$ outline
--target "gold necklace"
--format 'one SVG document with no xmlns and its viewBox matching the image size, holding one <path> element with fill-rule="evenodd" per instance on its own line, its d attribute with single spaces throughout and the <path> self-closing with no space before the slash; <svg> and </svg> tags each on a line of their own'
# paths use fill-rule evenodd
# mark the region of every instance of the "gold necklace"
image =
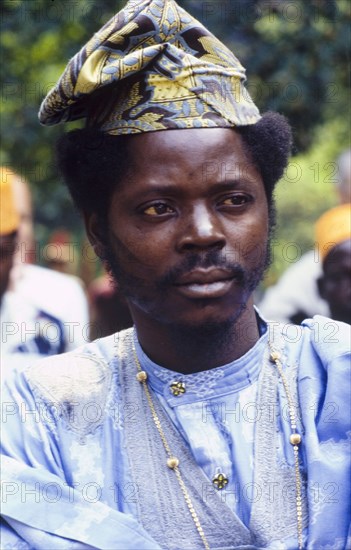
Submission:
<svg viewBox="0 0 351 550">
<path fill-rule="evenodd" d="M 270 358 L 275 364 L 282 381 L 288 403 L 291 434 L 289 439 L 290 443 L 293 447 L 294 457 L 295 477 L 296 497 L 297 530 L 298 542 L 298 549 L 302 550 L 303 546 L 302 525 L 302 499 L 301 480 L 299 464 L 299 446 L 302 440 L 301 436 L 297 431 L 297 426 L 296 424 L 297 416 L 286 378 L 284 374 L 282 364 L 280 358 L 281 358 L 281 354 L 273 348 L 272 344 L 269 342 L 270 349 L 271 353 Z"/>
<path fill-rule="evenodd" d="M 210 550 L 210 548 L 198 517 L 189 494 L 186 487 L 179 468 L 179 459 L 173 455 L 170 448 L 161 425 L 161 423 L 154 406 L 150 391 L 146 382 L 147 380 L 147 373 L 142 370 L 136 351 L 134 341 L 133 342 L 133 351 L 138 372 L 136 378 L 143 386 L 153 419 L 160 436 L 167 455 L 168 456 L 167 463 L 168 468 L 172 469 L 175 473 L 186 503 L 197 530 L 206 550 Z"/>
<path fill-rule="evenodd" d="M 186 503 L 197 530 L 206 550 L 211 550 L 209 545 L 181 474 L 179 467 L 179 459 L 173 455 L 164 433 L 160 420 L 157 414 L 147 382 L 148 375 L 142 368 L 136 352 L 134 339 L 132 345 L 137 371 L 136 378 L 143 386 L 152 417 L 161 439 L 168 458 L 166 463 L 169 468 L 174 471 Z M 302 502 L 301 481 L 299 465 L 299 446 L 301 442 L 301 435 L 297 433 L 296 418 L 296 411 L 290 393 L 287 381 L 283 371 L 279 352 L 275 350 L 269 342 L 271 352 L 270 357 L 275 364 L 282 381 L 288 403 L 291 433 L 289 442 L 293 445 L 295 468 L 296 503 L 298 546 L 299 550 L 303 549 L 302 534 Z"/>
</svg>

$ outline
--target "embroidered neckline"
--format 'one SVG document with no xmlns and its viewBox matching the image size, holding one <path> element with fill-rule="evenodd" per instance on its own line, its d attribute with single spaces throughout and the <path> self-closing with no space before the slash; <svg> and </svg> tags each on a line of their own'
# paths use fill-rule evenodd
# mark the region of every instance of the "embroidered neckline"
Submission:
<svg viewBox="0 0 351 550">
<path fill-rule="evenodd" d="M 185 375 L 181 373 L 167 369 L 155 363 L 144 353 L 136 337 L 134 343 L 142 368 L 148 373 L 148 382 L 153 390 L 164 396 L 170 406 L 175 406 L 181 404 L 185 404 L 221 396 L 242 390 L 257 380 L 260 372 L 261 366 L 257 360 L 257 356 L 261 356 L 267 345 L 268 331 L 265 332 L 248 352 L 241 357 L 230 363 L 208 370 Z M 181 401 L 169 391 L 170 385 L 177 380 L 185 383 L 186 389 L 186 393 L 182 394 Z"/>
</svg>

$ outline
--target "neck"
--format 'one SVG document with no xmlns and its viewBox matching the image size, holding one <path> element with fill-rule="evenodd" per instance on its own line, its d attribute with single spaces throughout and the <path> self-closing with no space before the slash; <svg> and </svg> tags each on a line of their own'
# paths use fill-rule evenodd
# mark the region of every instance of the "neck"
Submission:
<svg viewBox="0 0 351 550">
<path fill-rule="evenodd" d="M 246 308 L 237 320 L 218 324 L 213 323 L 196 327 L 183 326 L 179 327 L 161 324 L 149 319 L 148 322 L 142 322 L 140 318 L 134 318 L 138 339 L 145 353 L 156 363 L 166 368 L 185 374 L 208 370 L 228 363 L 239 358 L 252 348 L 259 338 L 259 334 L 256 317 L 252 304 L 248 304 Z"/>
</svg>

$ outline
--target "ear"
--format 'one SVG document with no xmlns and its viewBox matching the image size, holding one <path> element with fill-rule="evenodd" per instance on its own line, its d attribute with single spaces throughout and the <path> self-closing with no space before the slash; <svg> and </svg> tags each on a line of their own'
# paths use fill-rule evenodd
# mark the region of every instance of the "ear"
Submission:
<svg viewBox="0 0 351 550">
<path fill-rule="evenodd" d="M 320 276 L 316 281 L 319 293 L 319 295 L 322 297 L 320 298 L 326 299 L 325 285 L 325 281 L 324 276 Z"/>
<path fill-rule="evenodd" d="M 105 257 L 105 247 L 104 240 L 102 237 L 97 214 L 93 213 L 83 212 L 83 218 L 86 231 L 88 239 L 93 248 L 95 253 L 102 261 Z"/>
</svg>

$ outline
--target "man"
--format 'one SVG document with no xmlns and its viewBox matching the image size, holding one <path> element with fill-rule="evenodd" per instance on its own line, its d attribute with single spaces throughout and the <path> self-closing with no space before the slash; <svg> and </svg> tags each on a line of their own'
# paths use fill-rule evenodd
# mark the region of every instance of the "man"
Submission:
<svg viewBox="0 0 351 550">
<path fill-rule="evenodd" d="M 313 340 L 313 322 L 307 321 L 298 336 L 286 335 L 278 324 L 267 326 L 254 309 L 252 293 L 267 265 L 269 234 L 273 219 L 272 191 L 286 164 L 290 142 L 289 127 L 278 115 L 260 116 L 243 87 L 244 71 L 235 57 L 212 35 L 172 0 L 150 0 L 130 3 L 98 33 L 69 64 L 61 80 L 42 105 L 40 117 L 45 124 L 85 116 L 89 127 L 68 134 L 59 144 L 59 161 L 74 199 L 84 216 L 88 234 L 99 256 L 105 260 L 126 297 L 136 326 L 63 356 L 42 362 L 7 384 L 3 467 L 5 471 L 4 533 L 12 548 L 23 543 L 32 548 L 177 549 L 345 547 L 348 533 L 347 404 L 345 325 L 335 324 L 339 341 L 327 348 L 323 342 L 326 319 L 316 319 L 322 340 Z M 21 409 L 35 411 L 33 416 L 22 423 Z M 335 403 L 333 412 L 326 406 Z"/>
<path fill-rule="evenodd" d="M 318 287 L 320 294 L 327 302 L 329 306 L 332 318 L 336 320 L 351 324 L 351 215 L 351 204 L 349 203 L 334 208 L 328 211 L 320 217 L 316 224 L 316 240 L 318 244 L 322 261 L 322 274 L 318 281 Z"/>
</svg>

